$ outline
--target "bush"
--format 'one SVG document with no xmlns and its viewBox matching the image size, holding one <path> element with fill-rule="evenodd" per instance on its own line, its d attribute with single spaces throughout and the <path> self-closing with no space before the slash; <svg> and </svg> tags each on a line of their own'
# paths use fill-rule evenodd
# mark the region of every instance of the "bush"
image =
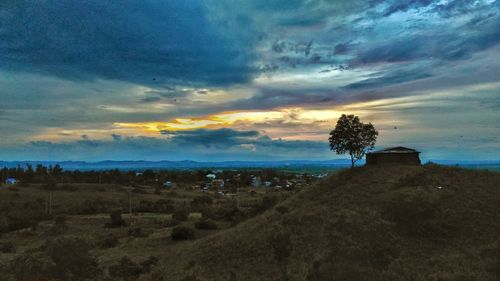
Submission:
<svg viewBox="0 0 500 281">
<path fill-rule="evenodd" d="M 135 209 L 136 212 L 141 212 L 139 213 L 146 212 L 154 212 L 155 210 L 153 201 L 147 200 L 142 200 L 139 202 L 139 206 L 136 208 Z"/>
<path fill-rule="evenodd" d="M 59 215 L 55 217 L 53 226 L 52 227 L 49 232 L 53 235 L 57 235 L 61 234 L 66 231 L 68 227 L 66 223 L 67 217 L 63 215 Z"/>
<path fill-rule="evenodd" d="M 121 213 L 121 211 L 115 211 L 111 213 L 110 214 L 110 218 L 111 222 L 110 223 L 106 223 L 106 227 L 121 227 L 126 226 L 126 222 L 123 219 Z"/>
<path fill-rule="evenodd" d="M 180 221 L 173 219 L 168 219 L 170 220 L 165 220 L 162 225 L 165 227 L 172 227 L 176 226 L 180 224 Z"/>
<path fill-rule="evenodd" d="M 10 267 L 10 271 L 14 278 L 13 280 L 23 281 L 36 280 L 54 280 L 56 275 L 57 266 L 51 259 L 41 252 L 36 252 L 34 253 L 26 253 L 17 257 L 11 261 Z"/>
<path fill-rule="evenodd" d="M 131 260 L 127 256 L 123 256 L 117 264 L 110 266 L 108 270 L 109 276 L 115 280 L 121 279 L 125 281 L 136 280 L 143 272 L 143 268 L 139 265 Z"/>
<path fill-rule="evenodd" d="M 278 203 L 279 199 L 277 198 L 279 197 L 266 195 L 266 196 L 263 197 L 261 203 L 257 206 L 255 211 L 258 213 L 260 213 L 264 212 L 269 209 L 270 209 L 275 206 Z"/>
<path fill-rule="evenodd" d="M 276 209 L 276 211 L 280 213 L 280 214 L 284 214 L 289 212 L 289 209 L 285 206 L 277 206 Z"/>
<path fill-rule="evenodd" d="M 191 207 L 196 208 L 203 207 L 201 206 L 211 205 L 213 204 L 213 200 L 211 197 L 207 196 L 200 196 L 193 198 L 193 199 L 190 204 L 191 204 Z"/>
<path fill-rule="evenodd" d="M 195 233 L 193 229 L 189 227 L 182 226 L 178 226 L 174 228 L 173 228 L 171 236 L 172 240 L 189 240 L 194 238 L 195 237 Z"/>
<path fill-rule="evenodd" d="M 9 191 L 18 192 L 19 190 L 19 188 L 18 187 L 14 185 L 15 186 L 9 186 L 8 189 Z"/>
<path fill-rule="evenodd" d="M 155 210 L 156 212 L 165 213 L 171 213 L 175 211 L 175 209 L 173 201 L 168 199 L 161 199 L 157 201 L 156 201 L 154 205 L 155 205 Z"/>
<path fill-rule="evenodd" d="M 195 228 L 197 229 L 214 230 L 218 228 L 218 226 L 216 222 L 210 219 L 202 219 L 195 223 Z"/>
<path fill-rule="evenodd" d="M 405 234 L 427 238 L 438 238 L 450 234 L 449 230 L 445 228 L 450 227 L 444 221 L 440 221 L 442 211 L 440 207 L 438 194 L 420 189 L 413 189 L 409 190 L 405 189 L 395 192 L 386 204 L 385 214 L 389 220 L 395 222 L 397 227 Z"/>
<path fill-rule="evenodd" d="M 133 193 L 142 194 L 147 194 L 147 190 L 146 192 L 143 188 L 139 187 L 134 187 L 132 190 Z"/>
<path fill-rule="evenodd" d="M 143 232 L 142 228 L 138 227 L 136 228 L 129 228 L 127 233 L 128 235 L 129 236 L 138 238 L 143 237 L 147 237 L 147 234 Z"/>
<path fill-rule="evenodd" d="M 89 200 L 86 199 L 81 206 L 76 207 L 74 211 L 75 213 L 82 214 L 93 214 L 104 213 L 109 212 L 110 208 L 111 202 L 102 200 L 101 199 Z"/>
<path fill-rule="evenodd" d="M 14 244 L 11 242 L 7 242 L 0 244 L 0 252 L 3 253 L 15 253 L 16 251 Z"/>
<path fill-rule="evenodd" d="M 148 259 L 142 262 L 141 261 L 142 272 L 145 273 L 150 272 L 153 266 L 158 264 L 158 258 L 154 256 L 150 256 Z"/>
<path fill-rule="evenodd" d="M 189 212 L 188 212 L 185 210 L 176 210 L 172 215 L 172 219 L 174 219 L 180 221 L 187 221 L 189 217 Z"/>
<path fill-rule="evenodd" d="M 11 271 L 15 280 L 25 281 L 32 280 L 70 280 L 75 281 L 91 279 L 96 279 L 100 274 L 97 264 L 97 260 L 89 254 L 90 247 L 82 239 L 76 238 L 62 238 L 46 242 L 41 248 L 42 252 L 27 252 L 19 256 L 11 262 Z"/>
<path fill-rule="evenodd" d="M 47 190 L 57 190 L 57 183 L 54 181 L 49 181 L 40 187 L 42 188 L 40 189 Z"/>
<path fill-rule="evenodd" d="M 75 185 L 70 185 L 66 184 L 61 186 L 61 190 L 66 191 L 71 191 L 69 192 L 77 191 L 80 189 Z"/>
<path fill-rule="evenodd" d="M 118 239 L 115 235 L 111 234 L 108 234 L 104 239 L 100 241 L 99 245 L 101 249 L 113 248 L 117 246 L 119 244 L 119 240 Z"/>
</svg>

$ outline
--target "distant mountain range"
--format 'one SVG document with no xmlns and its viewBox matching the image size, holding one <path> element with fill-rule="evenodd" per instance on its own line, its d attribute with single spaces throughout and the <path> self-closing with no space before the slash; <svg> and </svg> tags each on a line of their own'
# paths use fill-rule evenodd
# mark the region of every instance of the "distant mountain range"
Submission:
<svg viewBox="0 0 500 281">
<path fill-rule="evenodd" d="M 0 161 L 0 168 L 5 167 L 11 168 L 19 166 L 24 167 L 28 164 L 35 166 L 39 164 L 46 166 L 52 166 L 59 164 L 64 170 L 97 170 L 118 169 L 122 170 L 169 169 L 189 169 L 216 168 L 221 169 L 226 168 L 333 168 L 342 168 L 350 166 L 350 159 L 336 159 L 334 160 L 326 160 L 322 161 L 308 160 L 270 161 L 230 161 L 216 162 L 180 161 L 102 161 L 96 162 L 74 161 Z M 441 160 L 429 160 L 433 162 L 444 165 L 455 165 L 467 167 L 491 167 L 500 167 L 500 160 L 486 161 L 463 161 Z M 364 165 L 364 162 L 359 163 Z"/>
</svg>

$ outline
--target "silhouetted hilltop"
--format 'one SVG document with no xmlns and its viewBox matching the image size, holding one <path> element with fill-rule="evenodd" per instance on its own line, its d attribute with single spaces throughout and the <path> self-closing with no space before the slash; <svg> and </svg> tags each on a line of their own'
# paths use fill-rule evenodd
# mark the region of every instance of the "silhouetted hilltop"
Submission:
<svg viewBox="0 0 500 281">
<path fill-rule="evenodd" d="M 303 191 L 268 211 L 235 227 L 178 248 L 173 252 L 164 255 L 163 262 L 169 268 L 165 273 L 169 280 L 179 280 L 188 276 L 204 280 L 386 280 L 497 280 L 500 275 L 500 203 L 500 173 L 431 165 L 419 166 L 379 167 L 364 167 L 344 171 L 307 190 Z"/>
</svg>

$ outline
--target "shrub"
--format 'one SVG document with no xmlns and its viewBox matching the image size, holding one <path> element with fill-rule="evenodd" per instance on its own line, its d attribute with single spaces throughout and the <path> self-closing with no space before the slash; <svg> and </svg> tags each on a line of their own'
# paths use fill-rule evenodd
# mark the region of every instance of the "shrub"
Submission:
<svg viewBox="0 0 500 281">
<path fill-rule="evenodd" d="M 214 230 L 218 228 L 218 226 L 216 222 L 210 219 L 201 219 L 195 223 L 195 228 L 197 229 Z"/>
<path fill-rule="evenodd" d="M 141 261 L 142 272 L 145 273 L 150 272 L 153 266 L 158 264 L 158 258 L 154 256 L 150 256 L 148 259 L 142 262 Z"/>
<path fill-rule="evenodd" d="M 277 206 L 276 209 L 276 211 L 280 213 L 280 214 L 284 214 L 289 212 L 289 209 L 285 206 Z"/>
<path fill-rule="evenodd" d="M 104 239 L 100 241 L 99 245 L 101 249 L 104 249 L 116 247 L 119 243 L 119 242 L 118 238 L 114 235 L 112 234 L 108 234 Z"/>
<path fill-rule="evenodd" d="M 68 218 L 65 216 L 63 215 L 59 215 L 55 217 L 54 221 L 56 225 L 65 225 Z"/>
<path fill-rule="evenodd" d="M 170 220 L 166 220 L 163 222 L 163 226 L 166 227 L 171 227 L 176 226 L 180 224 L 180 221 L 179 221 L 175 219 L 168 219 Z"/>
<path fill-rule="evenodd" d="M 143 237 L 147 237 L 147 234 L 143 232 L 142 228 L 138 227 L 136 228 L 129 228 L 127 233 L 128 235 L 129 236 L 138 238 Z"/>
<path fill-rule="evenodd" d="M 11 261 L 10 266 L 10 270 L 15 280 L 21 281 L 38 280 L 54 280 L 56 276 L 56 264 L 48 257 L 44 253 L 40 252 L 36 252 L 34 253 L 25 253 L 17 257 Z"/>
<path fill-rule="evenodd" d="M 185 210 L 177 210 L 172 214 L 172 218 L 179 221 L 187 221 L 190 213 Z"/>
<path fill-rule="evenodd" d="M 16 251 L 14 244 L 11 242 L 7 242 L 0 244 L 0 252 L 3 253 L 15 253 Z"/>
<path fill-rule="evenodd" d="M 134 187 L 132 190 L 133 193 L 142 194 L 147 194 L 147 190 L 146 192 L 143 188 L 139 187 Z"/>
<path fill-rule="evenodd" d="M 9 186 L 8 189 L 9 191 L 18 192 L 19 190 L 20 189 L 16 186 Z"/>
<path fill-rule="evenodd" d="M 396 223 L 396 225 L 403 233 L 426 238 L 437 238 L 451 234 L 446 228 L 449 227 L 444 221 L 439 221 L 441 216 L 442 211 L 440 207 L 438 194 L 420 189 L 414 189 L 408 190 L 406 189 L 395 192 L 386 205 L 385 215 L 391 220 Z"/>
<path fill-rule="evenodd" d="M 171 213 L 175 211 L 175 209 L 173 201 L 168 199 L 161 199 L 155 202 L 155 210 L 156 212 L 165 213 Z"/>
<path fill-rule="evenodd" d="M 259 213 L 265 212 L 267 210 L 275 206 L 278 202 L 278 198 L 279 197 L 266 195 L 266 196 L 263 197 L 261 202 L 256 208 L 256 212 Z"/>
<path fill-rule="evenodd" d="M 0 215 L 0 233 L 5 232 L 7 232 L 9 229 L 9 222 L 6 216 L 4 215 Z"/>
<path fill-rule="evenodd" d="M 90 247 L 83 239 L 74 237 L 66 237 L 48 241 L 42 248 L 46 255 L 55 265 L 54 276 L 56 280 L 83 280 L 93 278 L 100 274 L 97 264 L 97 260 L 89 254 Z"/>
<path fill-rule="evenodd" d="M 126 226 L 126 222 L 123 219 L 121 213 L 121 211 L 115 211 L 111 213 L 110 214 L 110 218 L 111 222 L 106 224 L 107 227 L 119 227 Z"/>
<path fill-rule="evenodd" d="M 189 240 L 194 238 L 195 237 L 195 233 L 193 229 L 189 227 L 182 226 L 178 226 L 174 228 L 173 228 L 171 236 L 172 240 Z"/>
<path fill-rule="evenodd" d="M 139 265 L 131 260 L 127 256 L 123 256 L 117 264 L 110 266 L 108 270 L 110 277 L 116 280 L 121 279 L 125 281 L 135 280 L 143 273 L 142 266 Z"/>
<path fill-rule="evenodd" d="M 154 203 L 152 201 L 148 200 L 142 200 L 139 202 L 139 206 L 135 209 L 135 211 L 140 212 L 153 212 L 155 211 L 154 207 Z"/>
<path fill-rule="evenodd" d="M 63 215 L 59 215 L 55 217 L 53 226 L 52 227 L 49 231 L 49 233 L 53 235 L 57 235 L 61 234 L 66 231 L 68 227 L 66 223 L 67 217 Z"/>
<path fill-rule="evenodd" d="M 82 205 L 82 206 L 77 207 L 74 212 L 81 214 L 93 214 L 104 213 L 109 212 L 109 207 L 110 209 L 111 202 L 102 200 L 100 199 L 89 200 L 85 199 Z"/>
<path fill-rule="evenodd" d="M 47 190 L 57 190 L 57 185 L 55 181 L 49 181 L 40 187 L 42 188 L 40 189 Z"/>
<path fill-rule="evenodd" d="M 73 185 L 64 184 L 63 186 L 62 184 L 61 190 L 73 192 L 73 191 L 77 191 L 80 189 L 77 186 Z"/>
<path fill-rule="evenodd" d="M 191 207 L 196 208 L 208 205 L 212 205 L 213 204 L 213 200 L 211 197 L 207 196 L 200 196 L 193 198 L 193 199 L 190 204 L 191 204 Z"/>
</svg>

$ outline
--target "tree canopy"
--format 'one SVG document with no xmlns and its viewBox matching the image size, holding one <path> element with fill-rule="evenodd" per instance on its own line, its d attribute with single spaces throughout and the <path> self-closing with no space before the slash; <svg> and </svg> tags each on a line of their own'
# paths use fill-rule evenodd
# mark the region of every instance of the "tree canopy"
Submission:
<svg viewBox="0 0 500 281">
<path fill-rule="evenodd" d="M 373 149 L 378 135 L 377 131 L 371 123 L 365 124 L 361 122 L 358 116 L 352 115 L 347 115 L 343 114 L 337 122 L 335 129 L 330 132 L 329 142 L 330 144 L 330 149 L 335 151 L 338 154 L 349 154 L 351 158 L 351 164 L 354 168 L 354 163 L 363 158 L 367 151 Z"/>
</svg>

